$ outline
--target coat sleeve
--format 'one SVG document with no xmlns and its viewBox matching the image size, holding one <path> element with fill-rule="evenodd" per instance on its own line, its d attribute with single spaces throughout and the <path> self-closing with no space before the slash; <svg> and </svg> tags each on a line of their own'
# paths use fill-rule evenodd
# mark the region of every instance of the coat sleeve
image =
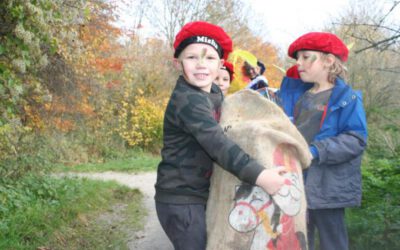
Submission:
<svg viewBox="0 0 400 250">
<path fill-rule="evenodd" d="M 346 132 L 340 134 L 337 136 L 327 138 L 320 141 L 314 141 L 311 145 L 316 147 L 318 152 L 318 156 L 317 160 L 319 164 L 335 165 L 347 162 L 357 157 L 362 154 L 366 146 L 366 142 L 364 138 L 358 134 L 354 132 Z"/>
<path fill-rule="evenodd" d="M 313 141 L 310 145 L 316 147 L 319 156 L 318 160 L 320 164 L 327 164 L 327 165 L 344 163 L 362 154 L 365 149 L 367 142 L 367 132 L 366 117 L 361 98 L 358 94 L 357 98 L 350 104 L 343 109 L 338 119 L 338 124 L 340 124 L 340 131 L 338 135 L 319 140 Z"/>
<path fill-rule="evenodd" d="M 193 136 L 212 159 L 222 167 L 236 176 L 240 179 L 251 184 L 255 184 L 257 177 L 265 168 L 252 158 L 234 142 L 225 135 L 220 125 L 216 121 L 212 115 L 212 110 L 210 105 L 204 97 L 194 94 L 186 97 L 188 98 L 185 106 L 178 112 L 178 116 L 184 125 L 186 131 Z"/>
</svg>

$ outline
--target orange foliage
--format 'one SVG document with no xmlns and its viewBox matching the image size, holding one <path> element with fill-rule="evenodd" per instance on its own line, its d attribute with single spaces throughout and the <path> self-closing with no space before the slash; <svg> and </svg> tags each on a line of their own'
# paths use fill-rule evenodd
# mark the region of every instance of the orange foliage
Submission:
<svg viewBox="0 0 400 250">
<path fill-rule="evenodd" d="M 78 110 L 79 109 L 81 114 L 83 114 L 87 116 L 91 116 L 94 115 L 94 110 L 91 105 L 87 102 L 83 103 L 82 103 L 78 106 Z"/>
<path fill-rule="evenodd" d="M 31 128 L 38 129 L 40 130 L 44 128 L 44 121 L 42 120 L 40 115 L 37 109 L 32 108 L 30 105 L 24 105 L 24 110 L 26 126 L 30 127 Z"/>
<path fill-rule="evenodd" d="M 61 44 L 59 53 L 64 57 L 68 64 L 73 69 L 74 77 L 70 82 L 74 85 L 69 87 L 69 92 L 64 95 L 58 95 L 54 94 L 51 103 L 43 104 L 43 117 L 47 117 L 46 123 L 64 132 L 76 129 L 75 120 L 84 118 L 88 121 L 97 117 L 93 102 L 89 101 L 95 99 L 103 89 L 118 85 L 118 81 L 109 79 L 117 78 L 123 69 L 126 60 L 123 55 L 119 55 L 118 52 L 122 46 L 117 40 L 122 31 L 111 24 L 114 19 L 113 7 L 114 3 L 108 3 L 100 1 L 88 1 L 87 6 L 90 10 L 90 15 L 85 23 L 72 27 L 78 35 L 79 41 L 79 46 L 78 51 L 71 50 L 70 46 L 67 42 Z"/>
<path fill-rule="evenodd" d="M 112 89 L 113 88 L 121 85 L 121 81 L 119 80 L 113 80 L 109 81 L 106 85 L 107 90 L 108 89 Z"/>
<path fill-rule="evenodd" d="M 58 48 L 57 57 L 51 58 L 56 64 L 53 72 L 60 77 L 48 78 L 53 87 L 50 91 L 46 100 L 40 100 L 34 96 L 30 96 L 30 102 L 24 106 L 25 116 L 23 121 L 28 127 L 39 129 L 48 129 L 55 128 L 63 132 L 76 129 L 78 122 L 82 125 L 82 118 L 89 124 L 101 114 L 97 114 L 95 107 L 99 110 L 99 103 L 104 101 L 97 99 L 105 89 L 110 89 L 122 84 L 121 77 L 124 66 L 127 61 L 127 54 L 119 52 L 123 46 L 117 40 L 123 31 L 111 24 L 114 19 L 115 14 L 113 10 L 116 2 L 102 1 L 88 1 L 86 6 L 89 10 L 84 25 L 79 21 L 75 24 L 69 24 L 64 28 L 66 36 L 57 40 Z M 53 73 L 48 71 L 49 76 Z"/>
<path fill-rule="evenodd" d="M 63 132 L 68 132 L 74 129 L 75 128 L 75 124 L 74 121 L 60 118 L 53 118 L 52 121 L 51 121 L 54 126 L 54 127 Z"/>
<path fill-rule="evenodd" d="M 100 75 L 112 72 L 121 72 L 122 69 L 125 62 L 124 58 L 115 53 L 121 46 L 116 40 L 122 33 L 121 29 L 111 25 L 110 23 L 113 19 L 113 15 L 107 15 L 103 14 L 105 8 L 107 10 L 111 10 L 112 6 L 99 3 L 91 3 L 91 6 L 92 14 L 89 22 L 85 25 L 80 26 L 79 31 L 80 38 L 84 45 L 85 51 L 82 61 L 83 65 L 79 65 L 81 69 L 93 69 L 99 73 Z"/>
<path fill-rule="evenodd" d="M 124 60 L 120 58 L 95 58 L 95 62 L 96 68 L 99 72 L 107 72 L 111 71 L 118 72 L 122 71 Z"/>
<path fill-rule="evenodd" d="M 86 96 L 80 98 L 82 99 L 78 99 L 75 97 L 71 96 L 67 99 L 69 99 L 69 103 L 66 103 L 62 101 L 61 102 L 59 98 L 55 98 L 52 102 L 51 105 L 45 105 L 45 110 L 49 113 L 50 113 L 54 116 L 61 116 L 67 114 L 72 115 L 77 114 L 89 116 L 94 115 L 94 110 L 91 106 L 88 101 L 88 97 Z"/>
</svg>

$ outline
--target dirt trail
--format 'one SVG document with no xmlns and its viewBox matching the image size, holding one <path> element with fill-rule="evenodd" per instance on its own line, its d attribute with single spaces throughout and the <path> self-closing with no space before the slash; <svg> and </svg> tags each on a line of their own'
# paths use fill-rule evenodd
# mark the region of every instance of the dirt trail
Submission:
<svg viewBox="0 0 400 250">
<path fill-rule="evenodd" d="M 154 186 L 156 179 L 156 173 L 154 172 L 135 174 L 131 174 L 112 172 L 105 172 L 101 173 L 88 173 L 70 174 L 74 176 L 84 177 L 92 179 L 109 181 L 112 180 L 116 181 L 121 184 L 126 185 L 130 187 L 139 189 L 144 194 L 144 204 L 148 212 L 144 228 L 144 230 L 137 232 L 130 236 L 128 246 L 130 250 L 173 250 L 173 247 L 161 227 L 157 218 L 154 200 L 153 198 L 155 193 Z"/>
</svg>

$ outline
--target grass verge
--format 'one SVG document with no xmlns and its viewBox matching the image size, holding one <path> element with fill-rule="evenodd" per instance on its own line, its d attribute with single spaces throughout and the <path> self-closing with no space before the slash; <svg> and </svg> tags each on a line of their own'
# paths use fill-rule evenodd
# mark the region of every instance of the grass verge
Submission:
<svg viewBox="0 0 400 250">
<path fill-rule="evenodd" d="M 80 164 L 72 166 L 61 165 L 57 165 L 52 168 L 52 172 L 103 172 L 107 171 L 130 172 L 138 172 L 155 171 L 161 159 L 159 155 L 154 155 L 149 153 L 139 152 L 134 152 L 131 156 L 123 159 L 110 160 L 106 162 L 102 163 L 92 163 Z"/>
<path fill-rule="evenodd" d="M 140 192 L 115 183 L 82 179 L 56 179 L 49 177 L 27 176 L 15 183 L 7 182 L 0 183 L 0 249 L 126 249 L 126 244 L 130 234 L 144 225 L 142 219 L 146 212 L 141 206 L 142 196 Z"/>
</svg>

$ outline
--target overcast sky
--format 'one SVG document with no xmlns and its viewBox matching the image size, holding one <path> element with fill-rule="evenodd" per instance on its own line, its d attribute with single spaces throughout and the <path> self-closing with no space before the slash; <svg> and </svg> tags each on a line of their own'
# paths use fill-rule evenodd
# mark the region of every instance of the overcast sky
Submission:
<svg viewBox="0 0 400 250">
<path fill-rule="evenodd" d="M 304 33 L 311 31 L 319 31 L 334 17 L 338 17 L 340 12 L 347 8 L 350 0 L 244 0 L 250 7 L 249 14 L 252 15 L 248 17 L 253 29 L 258 33 L 263 26 L 261 34 L 264 40 L 272 43 L 279 48 L 280 48 L 284 54 L 291 42 Z M 124 26 L 132 22 L 132 14 L 126 6 L 120 11 L 121 19 L 118 23 Z M 149 25 L 144 23 L 145 28 L 140 32 L 150 35 Z"/>
<path fill-rule="evenodd" d="M 274 44 L 286 52 L 289 45 L 298 37 L 306 32 L 315 31 L 319 31 L 334 18 L 339 16 L 339 15 L 343 10 L 348 8 L 349 0 L 263 0 L 248 0 L 254 10 L 255 18 L 251 18 L 251 22 L 252 24 L 262 20 L 267 31 L 262 33 L 264 40 Z"/>
</svg>

